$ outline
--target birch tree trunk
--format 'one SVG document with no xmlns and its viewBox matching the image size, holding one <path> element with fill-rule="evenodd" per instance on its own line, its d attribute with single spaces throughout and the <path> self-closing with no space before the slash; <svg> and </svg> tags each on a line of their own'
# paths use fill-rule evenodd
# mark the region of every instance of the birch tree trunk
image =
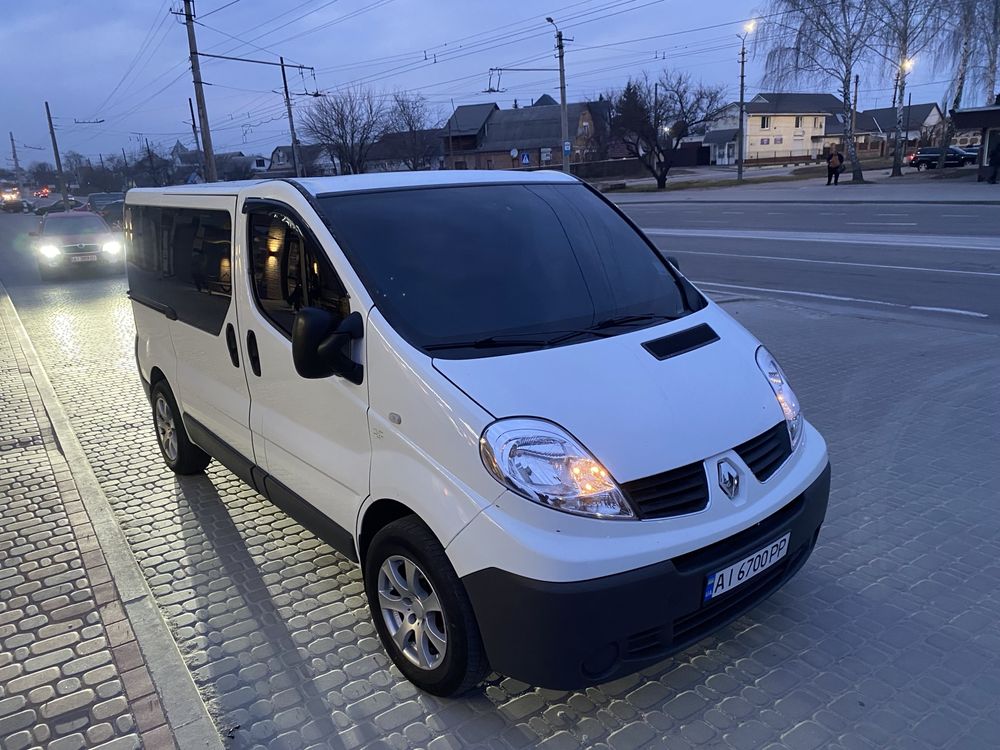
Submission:
<svg viewBox="0 0 1000 750">
<path fill-rule="evenodd" d="M 945 125 L 941 143 L 941 151 L 937 165 L 937 169 L 944 169 L 947 155 L 955 130 L 955 126 L 950 111 L 960 107 L 962 99 L 971 53 L 971 29 L 966 25 L 963 35 L 959 61 L 955 79 L 955 90 L 952 105 L 946 115 Z"/>
<path fill-rule="evenodd" d="M 844 122 L 844 139 L 847 153 L 852 165 L 852 181 L 860 183 L 864 181 L 862 168 L 857 153 L 854 130 L 852 96 L 852 80 L 853 70 L 849 65 L 843 72 L 842 85 L 841 89 L 843 106 Z"/>
<path fill-rule="evenodd" d="M 902 130 L 904 126 L 904 99 L 906 84 L 907 71 L 904 66 L 908 56 L 908 49 L 905 36 L 900 51 L 900 65 L 897 76 L 896 109 L 896 128 L 892 171 L 890 176 L 897 177 L 902 176 L 903 145 L 904 141 Z"/>
</svg>

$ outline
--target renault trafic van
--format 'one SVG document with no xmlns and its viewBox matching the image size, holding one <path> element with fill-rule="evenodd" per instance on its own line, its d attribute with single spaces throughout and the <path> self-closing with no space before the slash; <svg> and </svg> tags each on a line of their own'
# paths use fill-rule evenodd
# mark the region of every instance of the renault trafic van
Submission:
<svg viewBox="0 0 1000 750">
<path fill-rule="evenodd" d="M 441 695 L 461 694 L 492 670 L 538 686 L 569 690 L 627 675 L 694 643 L 753 607 L 799 571 L 813 549 L 827 508 L 830 472 L 824 439 L 805 419 L 786 375 L 770 352 L 686 279 L 623 214 L 587 185 L 557 172 L 439 171 L 182 186 L 128 191 L 124 217 L 129 287 L 137 330 L 136 355 L 164 462 L 177 474 L 200 473 L 213 457 L 361 566 L 372 619 L 387 652 L 404 676 L 424 690 Z"/>
</svg>

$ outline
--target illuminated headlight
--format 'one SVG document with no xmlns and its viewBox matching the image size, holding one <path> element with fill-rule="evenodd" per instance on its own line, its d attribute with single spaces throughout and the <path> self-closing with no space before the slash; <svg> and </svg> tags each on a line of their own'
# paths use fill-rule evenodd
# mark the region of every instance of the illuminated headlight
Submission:
<svg viewBox="0 0 1000 750">
<path fill-rule="evenodd" d="M 116 241 L 110 241 L 103 244 L 102 249 L 103 252 L 109 255 L 117 255 L 121 252 L 122 248 L 121 244 Z"/>
<path fill-rule="evenodd" d="M 42 245 L 39 249 L 40 254 L 44 257 L 50 259 L 54 258 L 60 255 L 61 253 L 60 249 L 54 245 L 46 244 L 48 245 Z"/>
<path fill-rule="evenodd" d="M 803 428 L 803 419 L 797 397 L 789 384 L 786 376 L 774 357 L 764 346 L 760 346 L 756 353 L 756 361 L 761 370 L 768 381 L 783 412 L 788 430 L 793 450 L 797 447 L 801 439 Z"/>
<path fill-rule="evenodd" d="M 485 467 L 499 482 L 518 494 L 537 503 L 568 513 L 598 518 L 634 519 L 635 515 L 620 488 L 603 466 L 571 436 L 555 424 L 539 419 L 513 418 L 495 421 L 484 431 L 480 441 L 480 452 Z"/>
</svg>

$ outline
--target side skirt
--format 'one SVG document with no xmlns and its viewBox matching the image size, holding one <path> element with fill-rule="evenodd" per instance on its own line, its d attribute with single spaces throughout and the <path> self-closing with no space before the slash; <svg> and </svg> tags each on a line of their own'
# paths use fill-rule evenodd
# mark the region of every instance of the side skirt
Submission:
<svg viewBox="0 0 1000 750">
<path fill-rule="evenodd" d="M 352 533 L 335 522 L 302 497 L 279 482 L 218 437 L 195 419 L 185 413 L 183 420 L 191 441 L 200 447 L 267 498 L 272 503 L 304 526 L 312 531 L 337 551 L 355 563 L 359 561 Z"/>
</svg>

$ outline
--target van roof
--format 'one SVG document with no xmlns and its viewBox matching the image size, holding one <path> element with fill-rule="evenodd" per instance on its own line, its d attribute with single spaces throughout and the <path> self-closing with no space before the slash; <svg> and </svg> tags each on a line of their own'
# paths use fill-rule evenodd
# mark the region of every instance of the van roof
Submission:
<svg viewBox="0 0 1000 750">
<path fill-rule="evenodd" d="M 272 182 L 282 181 L 293 182 L 314 196 L 323 194 L 413 187 L 478 184 L 575 182 L 576 178 L 555 170 L 527 171 L 493 170 L 434 170 L 430 171 L 386 172 L 339 176 L 303 178 L 289 178 L 285 180 L 253 180 L 179 185 L 159 188 L 134 188 L 127 194 L 204 195 L 238 195 L 246 189 Z"/>
</svg>

